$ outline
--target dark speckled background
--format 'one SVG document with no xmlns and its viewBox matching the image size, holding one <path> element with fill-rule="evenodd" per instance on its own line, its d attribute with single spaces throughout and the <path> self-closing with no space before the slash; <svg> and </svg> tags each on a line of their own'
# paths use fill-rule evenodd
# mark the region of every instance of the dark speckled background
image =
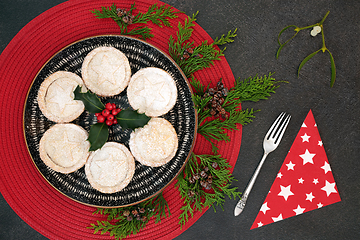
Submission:
<svg viewBox="0 0 360 240">
<path fill-rule="evenodd" d="M 232 216 L 236 201 L 227 199 L 222 212 L 221 208 L 215 213 L 211 210 L 207 211 L 197 222 L 176 239 L 360 239 L 360 189 L 359 185 L 360 121 L 360 62 L 358 58 L 360 54 L 360 0 L 320 0 L 316 1 L 294 0 L 290 1 L 254 0 L 168 0 L 167 3 L 190 15 L 199 10 L 198 23 L 213 38 L 226 34 L 228 30 L 239 29 L 234 43 L 227 45 L 225 55 L 236 78 L 244 78 L 258 74 L 263 75 L 275 71 L 275 79 L 286 81 L 269 100 L 252 103 L 243 103 L 243 108 L 262 109 L 256 115 L 254 122 L 243 128 L 242 144 L 238 160 L 233 175 L 238 181 L 233 184 L 243 190 L 262 156 L 262 141 L 268 127 L 281 111 L 287 111 L 293 116 L 286 133 L 278 149 L 269 155 L 251 193 L 244 212 L 238 217 Z M 313 111 L 327 154 L 342 201 L 338 203 L 257 229 L 249 230 L 296 135 L 310 108 Z M 38 15 L 50 8 L 64 1 L 56 0 L 0 0 L 0 50 L 1 52 L 21 28 Z M 330 13 L 324 24 L 326 44 L 334 56 L 337 70 L 337 79 L 333 88 L 330 88 L 330 63 L 328 55 L 319 53 L 303 67 L 299 79 L 297 75 L 297 68 L 304 57 L 321 47 L 321 37 L 312 38 L 307 30 L 299 33 L 289 46 L 284 48 L 278 61 L 275 57 L 277 49 L 277 35 L 282 28 L 291 24 L 301 27 L 319 22 L 329 9 Z M 1 196 L 0 203 L 0 239 L 46 239 L 21 220 Z"/>
</svg>

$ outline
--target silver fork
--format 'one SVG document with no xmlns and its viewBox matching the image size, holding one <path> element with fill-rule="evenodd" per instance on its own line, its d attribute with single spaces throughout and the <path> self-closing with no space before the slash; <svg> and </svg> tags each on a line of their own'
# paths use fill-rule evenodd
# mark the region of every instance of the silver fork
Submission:
<svg viewBox="0 0 360 240">
<path fill-rule="evenodd" d="M 234 215 L 237 216 L 242 212 L 244 208 L 249 194 L 253 186 L 263 164 L 268 154 L 273 151 L 277 148 L 281 140 L 289 122 L 291 117 L 288 113 L 282 112 L 278 117 L 270 128 L 265 136 L 263 144 L 264 152 L 262 159 L 259 164 L 248 185 L 245 190 L 240 200 L 237 204 L 234 211 Z"/>
</svg>

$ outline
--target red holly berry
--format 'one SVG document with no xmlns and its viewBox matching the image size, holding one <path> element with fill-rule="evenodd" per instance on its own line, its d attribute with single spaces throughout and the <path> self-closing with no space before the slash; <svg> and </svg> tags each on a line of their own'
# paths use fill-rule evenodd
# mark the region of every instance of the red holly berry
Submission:
<svg viewBox="0 0 360 240">
<path fill-rule="evenodd" d="M 107 103 L 106 105 L 105 103 L 105 108 L 102 112 L 98 113 L 94 113 L 97 118 L 98 122 L 102 123 L 104 122 L 109 126 L 113 125 L 111 124 L 116 124 L 118 123 L 116 118 L 115 117 L 121 110 L 121 109 L 116 107 L 115 103 Z"/>
<path fill-rule="evenodd" d="M 112 110 L 112 115 L 116 115 L 122 110 L 120 108 L 116 108 Z"/>
<path fill-rule="evenodd" d="M 102 111 L 102 115 L 105 117 L 107 117 L 110 113 L 111 112 L 107 109 L 105 109 Z"/>
<path fill-rule="evenodd" d="M 99 123 L 103 123 L 105 121 L 105 117 L 103 115 L 99 115 L 98 117 L 97 115 L 97 120 Z"/>
<path fill-rule="evenodd" d="M 113 103 L 106 103 L 105 108 L 110 111 L 114 109 L 113 105 L 111 104 Z"/>
<path fill-rule="evenodd" d="M 113 121 L 114 120 L 114 116 L 111 114 L 110 113 L 107 117 L 107 120 Z"/>
</svg>

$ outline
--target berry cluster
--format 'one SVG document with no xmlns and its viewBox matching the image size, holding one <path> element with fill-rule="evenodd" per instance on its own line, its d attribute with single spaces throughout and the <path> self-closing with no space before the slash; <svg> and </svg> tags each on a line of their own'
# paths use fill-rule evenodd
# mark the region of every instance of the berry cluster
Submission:
<svg viewBox="0 0 360 240">
<path fill-rule="evenodd" d="M 210 114 L 213 116 L 218 117 L 220 116 L 225 119 L 229 117 L 229 113 L 227 113 L 225 109 L 222 106 L 228 93 L 228 90 L 224 85 L 221 80 L 217 83 L 216 87 L 208 89 L 204 96 L 205 97 L 211 96 L 212 97 L 206 109 L 210 109 Z"/>
<path fill-rule="evenodd" d="M 105 122 L 108 126 L 110 126 L 114 124 L 117 124 L 117 120 L 115 116 L 121 111 L 121 109 L 116 107 L 115 103 L 108 103 L 105 105 L 105 109 L 101 112 L 95 114 L 96 117 L 98 122 L 101 123 Z"/>
<path fill-rule="evenodd" d="M 131 220 L 135 219 L 139 221 L 146 222 L 148 218 L 144 215 L 142 214 L 146 214 L 146 210 L 143 208 L 139 208 L 132 210 L 125 210 L 122 215 L 126 217 L 127 221 L 133 221 Z M 148 209 L 148 211 L 155 211 L 152 209 Z"/>
<path fill-rule="evenodd" d="M 183 54 L 180 59 L 183 60 L 187 60 L 192 56 L 194 52 L 193 48 L 188 48 L 184 50 Z M 202 56 L 199 54 L 195 55 L 194 56 L 198 58 L 199 58 Z"/>
<path fill-rule="evenodd" d="M 132 23 L 135 18 L 135 16 L 131 14 L 125 9 L 117 8 L 116 11 L 118 17 L 122 17 L 122 21 L 126 24 L 132 24 Z"/>
<path fill-rule="evenodd" d="M 189 182 L 190 184 L 194 184 L 198 181 L 200 181 L 200 186 L 204 188 L 205 190 L 209 190 L 212 189 L 212 183 L 213 177 L 212 175 L 208 173 L 209 169 L 210 168 L 206 166 L 198 173 L 196 173 L 189 177 Z M 197 193 L 193 192 L 195 191 L 190 190 L 188 193 L 188 197 L 191 198 L 193 198 Z M 212 166 L 214 169 L 218 168 L 218 163 L 214 162 L 213 161 Z"/>
</svg>

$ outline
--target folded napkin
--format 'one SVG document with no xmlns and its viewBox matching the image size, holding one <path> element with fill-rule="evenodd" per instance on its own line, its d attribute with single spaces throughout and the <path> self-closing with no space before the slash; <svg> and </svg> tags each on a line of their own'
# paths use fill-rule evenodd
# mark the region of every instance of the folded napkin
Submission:
<svg viewBox="0 0 360 240">
<path fill-rule="evenodd" d="M 251 228 L 252 229 L 256 228 L 310 211 L 341 201 L 325 151 L 318 129 L 311 110 L 310 110 L 298 133 L 270 190 Z"/>
</svg>

